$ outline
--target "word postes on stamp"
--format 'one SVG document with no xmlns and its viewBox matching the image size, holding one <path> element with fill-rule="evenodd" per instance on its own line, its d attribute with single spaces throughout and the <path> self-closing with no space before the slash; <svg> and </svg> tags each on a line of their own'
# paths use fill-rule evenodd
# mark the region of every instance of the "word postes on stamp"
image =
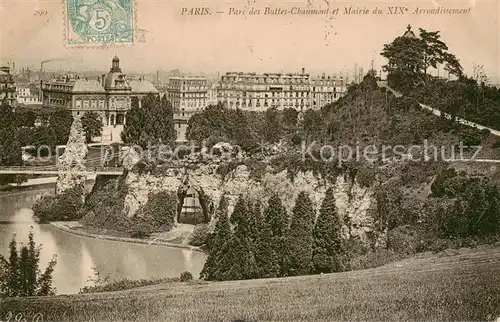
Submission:
<svg viewBox="0 0 500 322">
<path fill-rule="evenodd" d="M 134 42 L 134 15 L 133 0 L 65 0 L 65 6 L 66 40 L 68 45 L 91 45 L 114 44 L 130 44 Z"/>
</svg>

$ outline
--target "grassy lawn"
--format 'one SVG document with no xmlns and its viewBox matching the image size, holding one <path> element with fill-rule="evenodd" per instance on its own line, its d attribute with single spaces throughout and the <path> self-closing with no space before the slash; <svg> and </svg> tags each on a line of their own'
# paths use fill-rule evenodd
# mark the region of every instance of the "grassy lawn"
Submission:
<svg viewBox="0 0 500 322">
<path fill-rule="evenodd" d="M 170 283 L 117 292 L 27 299 L 10 299 L 0 302 L 0 310 L 2 318 L 8 312 L 21 313 L 28 318 L 39 312 L 43 315 L 43 321 L 234 321 L 239 319 L 245 321 L 321 321 L 346 320 L 493 320 L 500 316 L 500 245 L 480 247 L 472 250 L 465 249 L 433 255 L 428 254 L 374 269 L 341 273 L 276 279 L 264 279 L 248 281 Z"/>
</svg>

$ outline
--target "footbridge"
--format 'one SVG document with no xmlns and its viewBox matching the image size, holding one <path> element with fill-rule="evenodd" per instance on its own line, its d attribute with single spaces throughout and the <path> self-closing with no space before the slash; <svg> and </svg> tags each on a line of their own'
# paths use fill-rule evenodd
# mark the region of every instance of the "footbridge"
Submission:
<svg viewBox="0 0 500 322">
<path fill-rule="evenodd" d="M 120 167 L 86 167 L 85 170 L 68 170 L 62 169 L 54 165 L 55 166 L 0 166 L 0 174 L 17 174 L 40 175 L 57 175 L 68 171 L 72 173 L 86 175 L 98 175 L 115 176 L 119 176 L 123 174 L 124 169 Z"/>
</svg>

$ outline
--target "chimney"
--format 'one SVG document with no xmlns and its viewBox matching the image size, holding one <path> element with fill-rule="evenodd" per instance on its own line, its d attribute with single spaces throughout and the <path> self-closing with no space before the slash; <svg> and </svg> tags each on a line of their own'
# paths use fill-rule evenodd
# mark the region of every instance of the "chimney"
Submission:
<svg viewBox="0 0 500 322">
<path fill-rule="evenodd" d="M 12 65 L 12 74 L 15 74 L 15 62 L 13 62 Z"/>
<path fill-rule="evenodd" d="M 305 68 L 302 68 L 302 74 L 305 74 Z"/>
<path fill-rule="evenodd" d="M 104 89 L 105 83 L 105 74 L 102 74 L 101 81 L 101 85 Z"/>
</svg>

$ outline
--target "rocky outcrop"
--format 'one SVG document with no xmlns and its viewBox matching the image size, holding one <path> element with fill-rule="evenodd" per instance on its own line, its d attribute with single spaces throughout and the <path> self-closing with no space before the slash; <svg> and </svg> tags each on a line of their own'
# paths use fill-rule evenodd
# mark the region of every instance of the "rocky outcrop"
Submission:
<svg viewBox="0 0 500 322">
<path fill-rule="evenodd" d="M 56 193 L 59 194 L 78 185 L 84 186 L 87 177 L 85 173 L 86 168 L 85 165 L 85 160 L 88 150 L 85 139 L 83 127 L 80 118 L 75 118 L 71 127 L 69 136 L 64 153 L 59 157 L 57 166 L 59 171 L 58 178 L 56 184 Z"/>
<path fill-rule="evenodd" d="M 134 215 L 140 207 L 147 202 L 149 194 L 162 191 L 177 192 L 179 188 L 188 183 L 206 196 L 210 204 L 211 218 L 210 227 L 214 227 L 215 223 L 213 214 L 223 194 L 228 198 L 229 212 L 231 214 L 239 194 L 262 201 L 265 206 L 270 195 L 275 192 L 279 194 L 287 211 L 291 214 L 295 200 L 300 191 L 306 191 L 309 195 L 315 209 L 318 213 L 327 189 L 331 186 L 334 190 L 338 211 L 344 222 L 343 233 L 345 238 L 352 237 L 358 238 L 366 243 L 374 243 L 378 237 L 374 235 L 374 222 L 371 213 L 376 207 L 373 187 L 369 188 L 362 187 L 356 180 L 343 175 L 338 175 L 335 182 L 329 182 L 314 174 L 310 171 L 304 172 L 299 172 L 291 179 L 286 170 L 275 173 L 271 167 L 266 168 L 264 175 L 258 180 L 251 177 L 249 169 L 244 165 L 240 165 L 224 176 L 217 173 L 217 164 L 202 164 L 191 169 L 171 169 L 161 175 L 129 173 L 126 179 L 128 191 L 125 201 L 125 212 L 130 217 Z"/>
</svg>

